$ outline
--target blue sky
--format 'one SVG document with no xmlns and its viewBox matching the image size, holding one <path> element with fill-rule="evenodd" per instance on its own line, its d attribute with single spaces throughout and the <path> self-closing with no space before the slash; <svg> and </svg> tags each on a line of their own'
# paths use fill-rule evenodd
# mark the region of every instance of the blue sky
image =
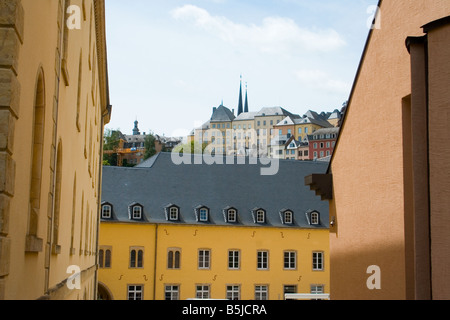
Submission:
<svg viewBox="0 0 450 320">
<path fill-rule="evenodd" d="M 369 30 L 367 23 L 378 0 L 196 0 L 189 1 L 172 0 L 107 0 L 107 29 L 110 94 L 113 107 L 113 116 L 108 128 L 119 129 L 126 134 L 131 134 L 134 120 L 138 119 L 141 132 L 152 132 L 169 136 L 179 136 L 184 135 L 210 118 L 213 109 L 223 102 L 226 107 L 237 110 L 240 75 L 248 86 L 250 111 L 258 111 L 264 107 L 281 106 L 293 113 L 302 114 L 309 110 L 328 111 L 339 109 L 348 98 Z"/>
</svg>

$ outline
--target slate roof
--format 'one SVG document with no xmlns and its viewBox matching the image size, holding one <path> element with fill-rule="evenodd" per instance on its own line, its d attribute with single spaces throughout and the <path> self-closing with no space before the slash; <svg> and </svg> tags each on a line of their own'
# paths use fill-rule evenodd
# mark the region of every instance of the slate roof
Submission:
<svg viewBox="0 0 450 320">
<path fill-rule="evenodd" d="M 210 122 L 229 122 L 233 121 L 236 117 L 235 116 L 231 110 L 222 105 L 215 109 L 212 116 Z"/>
<path fill-rule="evenodd" d="M 129 216 L 129 205 L 136 204 L 143 206 L 143 219 L 134 223 L 189 224 L 232 225 L 258 227 L 265 226 L 295 228 L 317 228 L 321 229 L 329 227 L 329 205 L 303 184 L 305 176 L 315 173 L 325 173 L 328 167 L 327 163 L 278 160 L 280 165 L 278 174 L 271 176 L 262 176 L 260 169 L 271 166 L 261 164 L 262 160 L 253 158 L 256 164 L 251 164 L 249 158 L 239 158 L 247 164 L 222 165 L 216 164 L 174 164 L 169 153 L 160 153 L 135 168 L 103 167 L 103 181 L 102 202 L 112 205 L 112 221 L 123 222 L 131 222 Z M 172 205 L 176 205 L 180 210 L 180 221 L 172 222 L 167 220 L 167 210 Z M 238 222 L 229 224 L 224 217 L 224 210 L 231 207 L 238 211 Z M 197 222 L 197 209 L 203 206 L 209 208 L 210 216 L 209 222 Z M 294 213 L 294 225 L 284 225 L 280 213 L 288 208 Z M 261 225 L 254 223 L 254 210 L 260 208 L 266 211 L 266 223 Z M 321 225 L 313 226 L 308 223 L 307 214 L 312 211 L 320 212 Z M 231 157 L 224 160 L 237 162 L 237 158 Z"/>
</svg>

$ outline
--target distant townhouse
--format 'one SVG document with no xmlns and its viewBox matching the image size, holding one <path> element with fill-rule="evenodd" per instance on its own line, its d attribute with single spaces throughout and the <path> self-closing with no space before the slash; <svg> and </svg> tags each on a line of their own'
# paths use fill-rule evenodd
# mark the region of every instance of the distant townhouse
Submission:
<svg viewBox="0 0 450 320">
<path fill-rule="evenodd" d="M 326 129 L 321 129 L 316 131 L 311 135 L 308 136 L 309 148 L 310 160 L 321 159 L 321 158 L 330 157 L 333 153 L 339 133 L 340 128 L 328 128 Z"/>
</svg>

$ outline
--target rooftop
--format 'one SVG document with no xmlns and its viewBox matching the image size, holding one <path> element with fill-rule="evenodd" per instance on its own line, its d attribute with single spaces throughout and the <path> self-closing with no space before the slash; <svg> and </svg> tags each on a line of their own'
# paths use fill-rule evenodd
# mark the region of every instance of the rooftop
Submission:
<svg viewBox="0 0 450 320">
<path fill-rule="evenodd" d="M 161 153 L 134 168 L 104 167 L 103 172 L 103 184 L 102 201 L 111 205 L 113 209 L 113 221 L 130 222 L 129 211 L 130 204 L 137 203 L 144 208 L 144 219 L 137 223 L 186 224 L 205 224 L 197 221 L 195 209 L 205 205 L 210 211 L 210 219 L 206 224 L 217 225 L 229 225 L 224 218 L 224 209 L 232 207 L 238 211 L 238 222 L 233 225 L 258 227 L 253 218 L 255 208 L 266 210 L 267 219 L 264 226 L 299 228 L 329 228 L 329 204 L 320 200 L 303 182 L 305 177 L 313 173 L 325 173 L 328 167 L 327 163 L 279 160 L 279 172 L 272 176 L 261 176 L 261 168 L 271 167 L 262 164 L 264 159 L 238 158 L 231 157 L 224 159 L 225 163 L 232 162 L 236 164 L 186 164 L 177 165 L 172 161 L 170 153 Z M 175 204 L 180 210 L 180 221 L 172 222 L 167 220 L 167 207 Z M 314 210 L 320 212 L 321 224 L 314 227 L 308 223 L 307 213 Z M 286 208 L 294 212 L 294 224 L 285 226 L 280 215 Z M 194 155 L 192 160 L 202 160 L 201 156 Z M 246 164 L 237 164 L 237 159 L 244 160 Z"/>
</svg>

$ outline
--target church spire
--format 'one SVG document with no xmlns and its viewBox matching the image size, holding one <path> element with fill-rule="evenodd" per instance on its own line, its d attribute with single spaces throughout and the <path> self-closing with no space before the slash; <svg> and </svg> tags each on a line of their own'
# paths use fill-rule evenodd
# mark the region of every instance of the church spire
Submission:
<svg viewBox="0 0 450 320">
<path fill-rule="evenodd" d="M 246 82 L 246 90 L 245 99 L 244 112 L 247 113 L 249 112 L 248 99 L 248 87 Z"/>
<path fill-rule="evenodd" d="M 244 109 L 243 111 L 243 103 L 242 86 L 242 76 L 241 74 L 240 87 L 239 99 L 238 106 L 238 116 L 243 113 Z"/>
</svg>

